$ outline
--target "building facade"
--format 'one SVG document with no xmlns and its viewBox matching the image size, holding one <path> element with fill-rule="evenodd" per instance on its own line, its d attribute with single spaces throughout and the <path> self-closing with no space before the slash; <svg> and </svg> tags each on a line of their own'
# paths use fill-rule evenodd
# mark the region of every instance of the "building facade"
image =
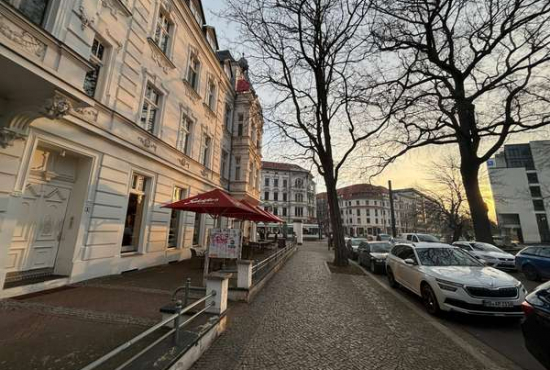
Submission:
<svg viewBox="0 0 550 370">
<path fill-rule="evenodd" d="M 345 234 L 349 236 L 375 236 L 381 233 L 392 234 L 391 215 L 389 192 L 385 187 L 368 184 L 356 184 L 338 189 L 340 212 Z M 397 234 L 408 232 L 431 233 L 439 233 L 439 224 L 434 223 L 430 215 L 430 209 L 436 209 L 431 199 L 415 189 L 393 190 L 394 202 L 394 208 Z M 317 197 L 319 223 L 323 226 L 323 230 L 326 234 L 331 231 L 330 224 L 330 218 L 326 193 L 319 193 Z"/>
<path fill-rule="evenodd" d="M 262 186 L 261 197 L 262 206 L 288 223 L 292 223 L 296 221 L 301 221 L 304 223 L 317 223 L 316 218 L 316 185 L 313 179 L 311 172 L 297 165 L 293 164 L 262 161 L 261 182 Z"/>
<path fill-rule="evenodd" d="M 550 141 L 534 141 L 524 144 L 505 145 L 502 151 L 488 161 L 488 170 L 499 228 L 503 234 L 509 236 L 513 239 L 523 243 L 545 243 L 550 242 L 549 212 L 550 208 Z"/>
<path fill-rule="evenodd" d="M 0 296 L 7 296 L 188 258 L 194 245 L 204 245 L 208 229 L 215 225 L 211 217 L 165 209 L 163 204 L 217 188 L 226 189 L 237 197 L 259 202 L 259 175 L 263 126 L 260 103 L 248 79 L 248 67 L 244 58 L 237 63 L 228 51 L 219 51 L 215 29 L 207 25 L 201 2 L 197 0 L 128 0 L 36 1 L 0 0 L 0 174 Z M 60 278 L 29 286 L 26 281 L 49 275 Z"/>
</svg>

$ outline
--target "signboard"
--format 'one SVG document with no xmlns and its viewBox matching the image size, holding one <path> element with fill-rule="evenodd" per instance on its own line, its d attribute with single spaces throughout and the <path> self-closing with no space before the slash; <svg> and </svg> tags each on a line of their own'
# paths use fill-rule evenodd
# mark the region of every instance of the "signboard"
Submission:
<svg viewBox="0 0 550 370">
<path fill-rule="evenodd" d="M 209 258 L 223 258 L 236 259 L 240 258 L 241 247 L 242 243 L 241 235 L 241 231 L 237 229 L 210 229 Z"/>
</svg>

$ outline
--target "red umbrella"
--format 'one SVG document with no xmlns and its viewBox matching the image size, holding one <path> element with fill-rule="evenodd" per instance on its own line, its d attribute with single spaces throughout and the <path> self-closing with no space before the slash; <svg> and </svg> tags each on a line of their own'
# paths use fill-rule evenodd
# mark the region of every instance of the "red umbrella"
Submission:
<svg viewBox="0 0 550 370">
<path fill-rule="evenodd" d="M 216 189 L 211 191 L 165 205 L 163 207 L 180 210 L 188 211 L 198 213 L 206 213 L 210 215 L 220 216 L 243 219 L 250 219 L 250 217 L 258 217 L 258 213 L 233 198 L 225 192 L 219 189 Z"/>
<path fill-rule="evenodd" d="M 272 222 L 283 223 L 284 221 L 271 213 L 257 206 L 252 205 L 251 203 L 245 200 L 242 200 L 241 203 L 242 203 L 249 207 L 253 209 L 257 212 L 265 216 L 266 220 L 261 220 L 261 222 Z"/>
</svg>

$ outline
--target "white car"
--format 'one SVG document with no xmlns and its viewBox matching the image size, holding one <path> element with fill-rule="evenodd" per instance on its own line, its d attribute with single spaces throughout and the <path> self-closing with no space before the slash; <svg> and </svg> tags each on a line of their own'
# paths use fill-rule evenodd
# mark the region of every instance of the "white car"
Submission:
<svg viewBox="0 0 550 370">
<path fill-rule="evenodd" d="M 471 254 L 476 258 L 484 260 L 486 265 L 500 269 L 514 271 L 516 270 L 515 261 L 515 256 L 502 250 L 496 246 L 486 243 L 474 241 L 457 241 L 452 244 L 466 251 Z"/>
<path fill-rule="evenodd" d="M 409 244 L 399 243 L 394 246 L 386 258 L 386 268 L 388 280 L 391 286 L 395 288 L 401 285 L 422 298 L 426 310 L 431 314 L 437 314 L 441 311 L 455 311 L 463 313 L 481 315 L 522 317 L 521 304 L 525 298 L 526 290 L 520 282 L 510 275 L 494 268 L 485 266 L 475 258 L 459 248 L 440 243 L 419 243 Z"/>
<path fill-rule="evenodd" d="M 441 241 L 436 237 L 434 236 L 429 234 L 415 233 L 406 233 L 398 235 L 397 239 L 399 240 L 408 242 L 413 243 L 423 242 L 432 243 L 438 243 Z"/>
</svg>

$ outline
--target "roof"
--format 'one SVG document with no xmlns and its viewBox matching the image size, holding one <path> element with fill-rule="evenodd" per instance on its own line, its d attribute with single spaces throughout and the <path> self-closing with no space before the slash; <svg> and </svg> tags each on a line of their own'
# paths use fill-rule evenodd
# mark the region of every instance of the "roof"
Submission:
<svg viewBox="0 0 550 370">
<path fill-rule="evenodd" d="M 353 199 L 359 196 L 381 196 L 384 194 L 388 194 L 388 190 L 384 187 L 370 184 L 356 184 L 341 188 L 337 190 L 339 196 L 343 197 L 345 199 Z"/>
<path fill-rule="evenodd" d="M 457 248 L 457 247 L 447 244 L 443 243 L 427 242 L 417 242 L 413 243 L 405 241 L 404 242 L 398 241 L 396 241 L 395 245 L 408 245 L 417 248 Z"/>
<path fill-rule="evenodd" d="M 289 163 L 275 162 L 262 161 L 262 170 L 271 170 L 288 171 L 303 172 L 308 173 L 311 172 L 307 170 L 298 165 Z"/>
<path fill-rule="evenodd" d="M 219 61 L 225 61 L 229 60 L 231 62 L 235 62 L 235 60 L 229 50 L 220 50 L 216 52 L 216 55 Z"/>
</svg>

